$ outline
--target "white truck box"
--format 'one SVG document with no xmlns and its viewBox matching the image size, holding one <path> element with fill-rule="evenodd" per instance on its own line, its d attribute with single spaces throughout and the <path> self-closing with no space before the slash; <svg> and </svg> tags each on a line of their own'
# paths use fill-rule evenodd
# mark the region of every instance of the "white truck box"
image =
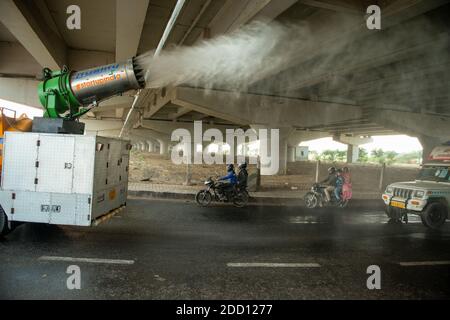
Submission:
<svg viewBox="0 0 450 320">
<path fill-rule="evenodd" d="M 130 145 L 128 141 L 98 136 L 53 134 L 39 133 L 6 132 L 4 137 L 3 160 L 0 194 L 0 204 L 10 221 L 33 222 L 68 225 L 89 226 L 98 218 L 125 205 L 127 196 L 129 155 Z"/>
</svg>

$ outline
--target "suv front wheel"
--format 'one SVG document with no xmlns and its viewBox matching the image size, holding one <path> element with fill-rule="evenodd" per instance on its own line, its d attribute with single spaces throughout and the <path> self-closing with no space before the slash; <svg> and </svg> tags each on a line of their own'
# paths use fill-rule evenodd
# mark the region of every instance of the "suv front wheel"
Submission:
<svg viewBox="0 0 450 320">
<path fill-rule="evenodd" d="M 445 222 L 448 216 L 447 207 L 443 204 L 439 202 L 435 202 L 429 204 L 424 211 L 421 216 L 422 222 L 426 227 L 436 230 L 440 228 Z"/>
</svg>

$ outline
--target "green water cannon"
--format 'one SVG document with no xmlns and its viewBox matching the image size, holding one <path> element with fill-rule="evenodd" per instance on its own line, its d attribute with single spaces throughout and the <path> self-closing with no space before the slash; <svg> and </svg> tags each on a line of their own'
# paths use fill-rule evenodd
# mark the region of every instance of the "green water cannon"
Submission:
<svg viewBox="0 0 450 320">
<path fill-rule="evenodd" d="M 77 119 L 97 105 L 101 101 L 130 90 L 139 89 L 145 87 L 144 71 L 139 67 L 134 57 L 124 62 L 111 64 L 82 71 L 71 71 L 66 67 L 59 71 L 53 71 L 47 68 L 43 69 L 43 80 L 38 86 L 38 93 L 39 99 L 44 108 L 44 118 L 56 119 L 60 118 L 71 121 Z"/>
</svg>

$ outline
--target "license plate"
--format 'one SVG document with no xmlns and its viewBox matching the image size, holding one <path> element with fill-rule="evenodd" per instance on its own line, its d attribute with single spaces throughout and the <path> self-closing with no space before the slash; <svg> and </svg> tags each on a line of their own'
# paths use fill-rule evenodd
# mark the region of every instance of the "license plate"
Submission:
<svg viewBox="0 0 450 320">
<path fill-rule="evenodd" d="M 404 209 L 406 208 L 406 204 L 403 202 L 395 201 L 391 201 L 390 206 L 399 208 Z"/>
</svg>

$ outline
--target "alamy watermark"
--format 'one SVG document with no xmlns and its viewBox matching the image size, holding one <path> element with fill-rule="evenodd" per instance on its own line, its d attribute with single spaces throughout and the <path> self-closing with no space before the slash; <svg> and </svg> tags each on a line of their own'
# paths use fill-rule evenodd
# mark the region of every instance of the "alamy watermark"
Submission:
<svg viewBox="0 0 450 320">
<path fill-rule="evenodd" d="M 224 154 L 220 152 L 214 152 L 210 153 L 203 147 L 205 143 L 223 144 L 224 142 L 231 148 L 225 157 L 225 163 L 241 163 L 245 162 L 247 157 L 249 158 L 247 162 L 250 164 L 257 164 L 258 160 L 261 166 L 265 168 L 266 174 L 277 174 L 279 167 L 279 129 L 249 129 L 245 131 L 242 129 L 226 129 L 225 133 L 217 128 L 209 128 L 203 132 L 203 128 L 202 121 L 195 121 L 194 126 L 193 137 L 189 130 L 181 128 L 174 130 L 171 135 L 171 141 L 178 142 L 178 145 L 172 149 L 171 155 L 171 159 L 174 164 L 224 164 Z M 255 142 L 259 140 L 259 157 L 248 157 L 244 149 L 243 154 L 237 155 L 235 151 L 237 146 L 247 143 Z M 201 151 L 198 151 L 199 147 Z"/>
<path fill-rule="evenodd" d="M 67 279 L 66 282 L 67 289 L 72 290 L 76 289 L 79 290 L 81 289 L 81 270 L 79 266 L 75 265 L 71 265 L 67 267 L 66 273 L 70 275 Z"/>
<path fill-rule="evenodd" d="M 66 10 L 66 13 L 70 15 L 69 16 L 66 21 L 66 25 L 69 30 L 80 30 L 81 28 L 81 10 L 79 6 L 77 5 L 69 5 Z"/>
<path fill-rule="evenodd" d="M 381 288 L 381 270 L 379 266 L 377 265 L 371 265 L 367 267 L 366 273 L 370 275 L 366 281 L 366 285 L 369 290 L 375 290 L 373 289 L 380 290 Z"/>
<path fill-rule="evenodd" d="M 381 10 L 379 6 L 377 5 L 371 5 L 367 8 L 366 12 L 368 15 L 366 21 L 366 25 L 369 30 L 380 30 L 381 28 Z"/>
</svg>

